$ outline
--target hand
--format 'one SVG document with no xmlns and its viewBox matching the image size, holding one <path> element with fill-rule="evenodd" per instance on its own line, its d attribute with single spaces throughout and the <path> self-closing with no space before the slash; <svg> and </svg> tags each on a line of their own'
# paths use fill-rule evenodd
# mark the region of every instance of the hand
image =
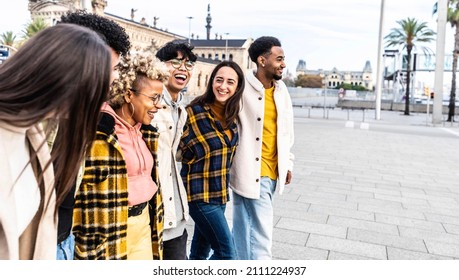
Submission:
<svg viewBox="0 0 459 280">
<path fill-rule="evenodd" d="M 292 174 L 290 170 L 289 172 L 288 170 L 286 178 L 285 185 L 290 184 L 292 178 Z"/>
</svg>

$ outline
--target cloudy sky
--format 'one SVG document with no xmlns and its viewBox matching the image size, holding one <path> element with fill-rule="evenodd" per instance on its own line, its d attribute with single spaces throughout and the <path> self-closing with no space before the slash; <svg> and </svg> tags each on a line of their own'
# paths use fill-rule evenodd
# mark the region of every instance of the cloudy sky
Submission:
<svg viewBox="0 0 459 280">
<path fill-rule="evenodd" d="M 231 0 L 185 0 L 165 1 L 139 0 L 109 0 L 106 12 L 130 19 L 131 8 L 137 9 L 135 20 L 139 21 L 143 16 L 151 26 L 154 18 L 158 16 L 157 27 L 188 37 L 189 30 L 200 38 L 206 38 L 206 26 L 207 7 L 210 3 L 212 22 L 211 39 L 217 33 L 232 39 L 256 38 L 265 35 L 276 36 L 282 41 L 289 71 L 294 72 L 299 60 L 305 60 L 308 69 L 331 69 L 335 67 L 341 70 L 361 70 L 368 59 L 371 63 L 374 72 L 376 72 L 378 32 L 379 28 L 381 0 Z M 383 29 L 385 34 L 398 25 L 395 21 L 411 17 L 427 22 L 431 29 L 437 30 L 436 17 L 432 15 L 432 8 L 436 0 L 385 0 L 384 24 Z M 27 8 L 28 0 L 13 0 L 0 10 L 0 33 L 10 30 L 18 33 L 31 18 Z M 453 32 L 447 28 L 446 52 L 450 53 L 453 46 Z M 435 50 L 435 43 L 430 46 Z M 187 17 L 193 17 L 190 21 Z"/>
</svg>

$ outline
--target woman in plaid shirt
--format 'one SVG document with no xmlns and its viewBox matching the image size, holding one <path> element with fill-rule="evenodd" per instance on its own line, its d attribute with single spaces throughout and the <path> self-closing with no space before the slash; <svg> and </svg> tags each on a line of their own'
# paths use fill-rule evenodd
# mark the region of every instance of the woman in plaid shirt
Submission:
<svg viewBox="0 0 459 280">
<path fill-rule="evenodd" d="M 227 201 L 229 201 L 228 191 L 230 168 L 238 141 L 237 116 L 240 110 L 240 104 L 245 82 L 243 72 L 237 64 L 231 61 L 223 61 L 215 67 L 212 73 L 205 93 L 193 100 L 186 109 L 188 116 L 179 146 L 179 156 L 182 162 L 181 176 L 187 191 L 190 215 L 195 223 L 195 229 L 191 246 L 190 259 L 207 259 L 212 248 L 213 254 L 209 259 L 236 259 L 236 252 L 232 235 L 224 215 Z"/>
</svg>

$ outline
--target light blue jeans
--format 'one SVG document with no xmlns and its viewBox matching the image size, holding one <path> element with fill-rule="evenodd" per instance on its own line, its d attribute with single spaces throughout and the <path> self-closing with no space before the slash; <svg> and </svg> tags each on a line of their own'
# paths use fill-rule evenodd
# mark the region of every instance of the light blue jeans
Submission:
<svg viewBox="0 0 459 280">
<path fill-rule="evenodd" d="M 272 259 L 272 255 L 273 217 L 273 198 L 277 181 L 273 180 L 268 177 L 261 177 L 260 199 L 251 199 L 243 197 L 233 192 L 233 234 L 237 252 L 239 259 L 244 260 L 249 260 Z"/>
<path fill-rule="evenodd" d="M 67 238 L 57 245 L 57 260 L 73 260 L 74 258 L 75 242 L 75 238 L 73 234 L 71 233 Z"/>
</svg>

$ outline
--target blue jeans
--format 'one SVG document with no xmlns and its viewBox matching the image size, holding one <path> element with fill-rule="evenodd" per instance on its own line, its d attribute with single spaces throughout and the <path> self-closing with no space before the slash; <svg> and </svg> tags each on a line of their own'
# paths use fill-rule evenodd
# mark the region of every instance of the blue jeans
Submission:
<svg viewBox="0 0 459 280">
<path fill-rule="evenodd" d="M 74 258 L 75 242 L 75 238 L 73 234 L 71 233 L 67 238 L 57 245 L 57 260 L 73 260 Z"/>
<path fill-rule="evenodd" d="M 194 260 L 204 260 L 208 258 L 211 249 L 213 250 L 213 254 L 209 259 L 216 260 L 229 260 L 236 259 L 236 252 L 233 238 L 224 213 L 225 213 L 226 205 L 220 205 L 201 202 L 189 202 L 189 212 L 195 223 L 194 233 L 191 246 L 189 259 Z"/>
<path fill-rule="evenodd" d="M 249 260 L 272 259 L 272 252 L 273 220 L 273 197 L 276 187 L 277 181 L 273 180 L 268 177 L 261 177 L 260 187 L 260 199 L 251 199 L 243 197 L 233 192 L 233 234 L 238 257 L 242 260 Z"/>
</svg>

